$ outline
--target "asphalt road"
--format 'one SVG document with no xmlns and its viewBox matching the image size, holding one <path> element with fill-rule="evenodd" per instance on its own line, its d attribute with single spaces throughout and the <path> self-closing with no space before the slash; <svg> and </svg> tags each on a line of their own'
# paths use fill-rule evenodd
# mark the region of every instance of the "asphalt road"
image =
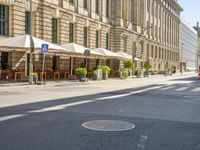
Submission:
<svg viewBox="0 0 200 150">
<path fill-rule="evenodd" d="M 57 99 L 53 99 L 44 101 L 37 101 L 27 103 L 8 106 L 0 108 L 0 150 L 200 150 L 200 81 L 192 77 L 185 77 L 181 78 L 171 78 L 165 81 L 138 87 L 127 86 L 126 89 L 110 90 L 106 92 L 91 93 L 92 89 L 95 91 L 95 86 L 88 86 L 87 90 L 82 87 L 72 87 L 70 92 L 85 92 L 88 94 Z M 88 121 L 93 121 L 95 120 L 108 120 L 125 121 L 135 125 L 135 128 L 127 131 L 103 131 L 91 130 L 83 127 L 82 124 Z M 3 100 L 15 101 L 14 97 L 18 98 L 26 97 L 28 102 L 30 95 L 24 96 L 27 91 L 20 91 L 14 90 L 7 92 L 2 92 L 1 95 L 9 95 Z M 33 95 L 40 91 L 47 92 L 62 93 L 61 89 L 56 87 L 45 89 L 37 89 L 33 90 Z M 112 85 L 104 85 L 105 88 Z"/>
</svg>

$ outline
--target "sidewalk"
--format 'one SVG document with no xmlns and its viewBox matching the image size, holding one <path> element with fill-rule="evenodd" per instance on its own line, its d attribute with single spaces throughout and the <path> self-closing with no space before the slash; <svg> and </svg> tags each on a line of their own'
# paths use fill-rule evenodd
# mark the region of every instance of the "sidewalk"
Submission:
<svg viewBox="0 0 200 150">
<path fill-rule="evenodd" d="M 29 85 L 28 82 L 24 83 L 10 83 L 0 84 L 0 107 L 7 107 L 26 104 L 33 103 L 55 100 L 61 100 L 69 98 L 76 97 L 92 95 L 97 95 L 97 94 L 124 90 L 137 88 L 141 88 L 149 86 L 160 86 L 174 84 L 174 82 L 181 82 L 181 80 L 177 80 L 175 79 L 187 78 L 191 78 L 195 73 L 186 73 L 182 75 L 178 74 L 171 76 L 157 75 L 153 75 L 148 78 L 132 78 L 130 77 L 124 80 L 118 79 L 113 79 L 97 81 L 82 82 L 58 81 L 50 81 L 45 85 Z"/>
<path fill-rule="evenodd" d="M 145 81 L 153 79 L 164 78 L 162 79 L 166 78 L 166 79 L 183 77 L 195 75 L 195 73 L 193 72 L 186 72 L 181 75 L 180 73 L 173 74 L 172 76 L 164 76 L 163 74 L 155 75 L 151 75 L 147 78 L 127 77 L 129 78 L 126 79 L 114 78 L 107 79 L 109 80 L 104 80 L 98 81 L 90 80 L 87 82 L 80 82 L 76 80 L 74 81 L 67 80 L 51 81 L 47 81 L 46 84 L 42 85 L 29 85 L 29 83 L 27 82 L 9 82 L 1 83 L 0 81 L 0 88 L 7 87 L 12 87 L 10 88 L 17 87 L 35 87 L 58 86 L 78 86 L 82 85 L 99 84 L 113 84 L 114 82 L 127 81 Z"/>
</svg>

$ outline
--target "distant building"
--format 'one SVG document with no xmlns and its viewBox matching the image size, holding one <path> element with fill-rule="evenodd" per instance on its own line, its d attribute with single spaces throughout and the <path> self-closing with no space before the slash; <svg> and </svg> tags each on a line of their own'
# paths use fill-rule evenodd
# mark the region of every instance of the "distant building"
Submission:
<svg viewBox="0 0 200 150">
<path fill-rule="evenodd" d="M 198 45 L 197 58 L 197 67 L 199 71 L 200 69 L 200 31 L 199 22 L 197 22 L 197 26 L 196 26 L 193 28 L 197 31 L 198 37 L 197 36 L 198 39 Z"/>
<path fill-rule="evenodd" d="M 194 71 L 196 70 L 197 62 L 197 32 L 193 29 L 191 25 L 182 18 L 181 17 L 180 32 L 180 66 L 182 66 L 183 71 Z"/>
</svg>

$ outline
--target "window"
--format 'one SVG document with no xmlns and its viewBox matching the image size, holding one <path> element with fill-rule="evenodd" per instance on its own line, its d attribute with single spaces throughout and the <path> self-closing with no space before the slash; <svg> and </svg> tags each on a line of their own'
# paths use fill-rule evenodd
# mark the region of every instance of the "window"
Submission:
<svg viewBox="0 0 200 150">
<path fill-rule="evenodd" d="M 136 48 L 136 42 L 133 42 L 132 47 L 132 51 L 135 56 L 137 51 Z"/>
<path fill-rule="evenodd" d="M 87 0 L 84 0 L 84 8 L 87 9 Z"/>
<path fill-rule="evenodd" d="M 151 56 L 153 59 L 154 55 L 154 46 L 152 44 L 151 49 Z"/>
<path fill-rule="evenodd" d="M 57 70 L 58 68 L 57 67 L 58 57 L 57 56 L 53 56 L 52 59 L 52 70 Z"/>
<path fill-rule="evenodd" d="M 100 59 L 96 59 L 96 66 L 99 66 L 100 64 Z"/>
<path fill-rule="evenodd" d="M 31 15 L 30 17 L 30 12 L 26 11 L 25 14 L 25 34 L 30 34 L 30 19 Z"/>
<path fill-rule="evenodd" d="M 69 0 L 69 2 L 73 4 L 74 2 L 74 0 Z"/>
<path fill-rule="evenodd" d="M 84 27 L 84 46 L 87 47 L 88 45 L 87 46 L 88 38 L 88 28 L 86 27 Z"/>
<path fill-rule="evenodd" d="M 96 12 L 98 15 L 99 11 L 99 0 L 96 0 Z"/>
<path fill-rule="evenodd" d="M 5 5 L 0 4 L 0 35 L 7 36 L 9 35 L 9 7 Z"/>
<path fill-rule="evenodd" d="M 3 52 L 1 53 L 0 62 L 1 64 L 0 65 L 2 68 L 2 70 L 5 70 L 9 67 L 8 62 L 8 52 Z"/>
<path fill-rule="evenodd" d="M 74 24 L 73 23 L 69 23 L 69 43 L 73 43 L 74 41 Z"/>
<path fill-rule="evenodd" d="M 99 46 L 99 31 L 97 29 L 96 34 L 96 48 L 100 47 Z"/>
<path fill-rule="evenodd" d="M 106 65 L 110 67 L 111 65 L 111 64 L 110 60 L 106 60 Z"/>
<path fill-rule="evenodd" d="M 57 19 L 56 18 L 52 18 L 52 43 L 57 43 Z"/>
<path fill-rule="evenodd" d="M 109 17 L 109 0 L 106 0 L 106 17 Z"/>
<path fill-rule="evenodd" d="M 109 33 L 106 33 L 106 49 L 109 49 Z"/>
<path fill-rule="evenodd" d="M 155 58 L 157 58 L 157 45 L 155 48 Z"/>
</svg>

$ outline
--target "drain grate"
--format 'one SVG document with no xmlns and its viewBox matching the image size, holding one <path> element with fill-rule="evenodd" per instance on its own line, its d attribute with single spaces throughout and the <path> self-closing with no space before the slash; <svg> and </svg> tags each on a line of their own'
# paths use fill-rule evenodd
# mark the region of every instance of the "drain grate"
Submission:
<svg viewBox="0 0 200 150">
<path fill-rule="evenodd" d="M 96 120 L 92 121 L 86 122 L 82 124 L 83 127 L 91 130 L 102 131 L 125 131 L 130 130 L 135 128 L 135 125 L 131 123 L 123 121 L 113 120 Z"/>
</svg>

